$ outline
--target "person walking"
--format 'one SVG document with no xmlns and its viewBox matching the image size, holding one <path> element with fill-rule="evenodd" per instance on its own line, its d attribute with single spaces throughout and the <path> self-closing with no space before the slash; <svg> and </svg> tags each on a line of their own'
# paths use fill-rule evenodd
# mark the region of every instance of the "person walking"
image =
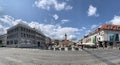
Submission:
<svg viewBox="0 0 120 65">
<path fill-rule="evenodd" d="M 81 49 L 83 49 L 83 43 L 81 41 Z"/>
</svg>

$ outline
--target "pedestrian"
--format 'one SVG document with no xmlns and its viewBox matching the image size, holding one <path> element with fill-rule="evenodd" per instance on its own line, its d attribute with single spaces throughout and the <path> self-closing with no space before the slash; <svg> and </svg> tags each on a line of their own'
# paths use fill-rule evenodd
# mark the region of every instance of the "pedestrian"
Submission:
<svg viewBox="0 0 120 65">
<path fill-rule="evenodd" d="M 83 49 L 83 45 L 81 41 L 81 49 Z"/>
</svg>

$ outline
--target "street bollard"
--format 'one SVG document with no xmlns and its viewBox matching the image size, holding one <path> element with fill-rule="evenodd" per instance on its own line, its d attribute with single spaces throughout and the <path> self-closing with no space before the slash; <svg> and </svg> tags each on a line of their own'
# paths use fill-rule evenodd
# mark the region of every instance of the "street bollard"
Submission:
<svg viewBox="0 0 120 65">
<path fill-rule="evenodd" d="M 75 51 L 75 48 L 71 47 L 73 48 L 70 50 Z"/>
<path fill-rule="evenodd" d="M 65 51 L 68 51 L 68 49 L 69 48 L 65 47 Z"/>
</svg>

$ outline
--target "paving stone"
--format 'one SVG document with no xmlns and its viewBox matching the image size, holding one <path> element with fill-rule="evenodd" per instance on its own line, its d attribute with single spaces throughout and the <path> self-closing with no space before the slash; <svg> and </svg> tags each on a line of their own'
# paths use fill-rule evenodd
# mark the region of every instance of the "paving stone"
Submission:
<svg viewBox="0 0 120 65">
<path fill-rule="evenodd" d="M 120 63 L 120 49 L 119 51 L 116 47 L 116 49 L 85 49 L 78 51 L 60 51 L 48 50 L 32 49 L 28 48 L 30 49 L 22 48 L 0 48 L 0 65 L 119 65 Z"/>
</svg>

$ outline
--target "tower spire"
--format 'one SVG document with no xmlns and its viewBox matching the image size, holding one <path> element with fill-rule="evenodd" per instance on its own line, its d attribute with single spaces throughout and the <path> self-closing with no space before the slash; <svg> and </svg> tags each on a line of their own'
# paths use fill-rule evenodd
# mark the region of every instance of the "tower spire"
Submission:
<svg viewBox="0 0 120 65">
<path fill-rule="evenodd" d="M 65 40 L 67 40 L 67 34 L 65 32 Z"/>
</svg>

